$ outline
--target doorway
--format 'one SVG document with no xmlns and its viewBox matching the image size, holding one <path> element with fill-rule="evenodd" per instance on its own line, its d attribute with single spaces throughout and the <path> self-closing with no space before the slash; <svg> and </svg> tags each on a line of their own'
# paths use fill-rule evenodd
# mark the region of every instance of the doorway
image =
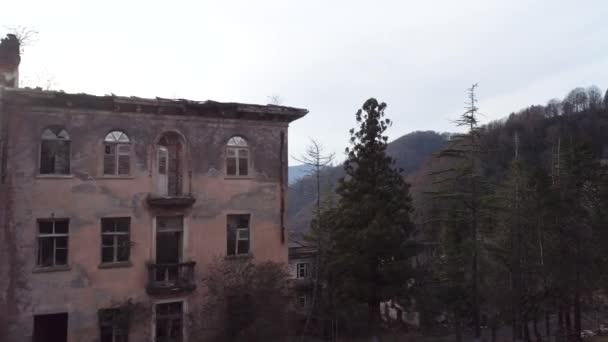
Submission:
<svg viewBox="0 0 608 342">
<path fill-rule="evenodd" d="M 180 136 L 176 133 L 171 132 L 163 135 L 159 142 L 157 150 L 158 178 L 158 193 L 162 196 L 178 196 L 182 195 L 182 145 Z"/>
<path fill-rule="evenodd" d="M 37 315 L 34 316 L 34 327 L 33 342 L 67 342 L 68 313 L 58 313 L 57 314 Z"/>
</svg>

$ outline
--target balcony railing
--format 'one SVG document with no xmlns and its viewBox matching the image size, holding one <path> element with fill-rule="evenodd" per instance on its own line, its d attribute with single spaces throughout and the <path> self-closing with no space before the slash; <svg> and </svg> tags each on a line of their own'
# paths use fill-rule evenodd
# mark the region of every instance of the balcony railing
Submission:
<svg viewBox="0 0 608 342">
<path fill-rule="evenodd" d="M 194 274 L 195 262 L 191 261 L 190 262 L 166 264 L 148 264 L 149 276 L 147 291 L 150 294 L 166 294 L 179 293 L 193 291 L 196 287 L 194 280 Z"/>
</svg>

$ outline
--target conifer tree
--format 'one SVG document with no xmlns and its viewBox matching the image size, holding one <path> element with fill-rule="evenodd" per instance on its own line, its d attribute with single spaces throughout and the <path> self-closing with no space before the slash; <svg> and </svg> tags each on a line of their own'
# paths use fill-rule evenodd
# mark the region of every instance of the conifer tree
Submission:
<svg viewBox="0 0 608 342">
<path fill-rule="evenodd" d="M 385 105 L 370 97 L 356 114 L 357 130 L 351 129 L 351 147 L 346 149 L 348 157 L 344 164 L 346 177 L 340 180 L 337 190 L 339 198 L 330 232 L 330 242 L 331 256 L 329 260 L 329 273 L 340 280 L 334 289 L 343 305 L 353 304 L 367 307 L 368 334 L 373 337 L 378 332 L 380 320 L 380 303 L 400 296 L 407 288 L 407 280 L 411 278 L 409 258 L 411 251 L 408 245 L 408 240 L 412 230 L 410 215 L 412 208 L 408 185 L 403 179 L 399 170 L 394 169 L 394 161 L 386 155 L 387 137 L 383 134 L 392 122 L 384 116 Z"/>
<path fill-rule="evenodd" d="M 476 92 L 477 83 L 469 89 L 466 110 L 456 121 L 456 125 L 467 128 L 466 134 L 457 134 L 453 136 L 448 147 L 438 153 L 437 158 L 449 158 L 452 162 L 448 169 L 434 172 L 436 190 L 433 195 L 435 199 L 442 202 L 445 230 L 457 230 L 458 240 L 449 240 L 453 244 L 451 248 L 457 251 L 458 258 L 445 263 L 455 269 L 468 270 L 456 278 L 446 280 L 453 287 L 460 288 L 467 297 L 464 302 L 470 303 L 470 314 L 473 324 L 475 339 L 479 340 L 481 336 L 480 322 L 481 318 L 480 287 L 480 245 L 482 226 L 484 219 L 484 205 L 483 200 L 489 191 L 488 180 L 483 174 L 482 157 L 486 151 L 482 145 L 482 129 L 479 125 Z M 453 312 L 456 317 L 460 309 Z M 447 271 L 446 275 L 455 274 Z"/>
</svg>

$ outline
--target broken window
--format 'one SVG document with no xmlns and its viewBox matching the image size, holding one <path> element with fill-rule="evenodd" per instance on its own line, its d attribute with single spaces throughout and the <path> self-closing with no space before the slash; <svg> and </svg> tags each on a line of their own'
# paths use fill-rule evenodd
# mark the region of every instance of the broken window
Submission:
<svg viewBox="0 0 608 342">
<path fill-rule="evenodd" d="M 69 221 L 66 219 L 52 219 L 48 220 L 38 220 L 38 250 L 37 265 L 40 267 L 50 267 L 63 265 L 67 265 L 68 255 L 68 233 Z"/>
<path fill-rule="evenodd" d="M 227 255 L 245 255 L 249 253 L 250 247 L 250 231 L 249 226 L 250 218 L 249 214 L 239 215 L 227 215 Z"/>
<path fill-rule="evenodd" d="M 128 319 L 126 310 L 118 308 L 114 308 L 112 309 L 102 309 L 98 311 L 100 334 L 100 342 L 128 342 Z"/>
<path fill-rule="evenodd" d="M 308 278 L 309 276 L 309 270 L 310 264 L 306 262 L 307 263 L 298 263 L 296 264 L 297 272 L 297 278 Z"/>
<path fill-rule="evenodd" d="M 130 218 L 101 218 L 102 232 L 102 243 L 101 247 L 102 263 L 107 263 L 128 262 L 130 254 Z"/>
<path fill-rule="evenodd" d="M 64 129 L 58 128 L 47 128 L 43 133 L 41 138 L 40 161 L 40 174 L 70 174 L 70 138 L 68 134 Z"/>
<path fill-rule="evenodd" d="M 130 140 L 126 134 L 120 131 L 113 131 L 108 133 L 104 140 L 104 158 L 103 171 L 104 175 L 130 175 L 130 159 L 131 149 Z"/>
<path fill-rule="evenodd" d="M 249 160 L 249 150 L 247 142 L 245 139 L 239 136 L 235 136 L 230 139 L 227 144 L 226 159 L 226 171 L 227 175 L 232 176 L 248 176 Z"/>
<path fill-rule="evenodd" d="M 182 302 L 171 302 L 169 303 L 155 304 L 155 342 L 178 342 L 183 341 L 183 306 Z"/>
</svg>

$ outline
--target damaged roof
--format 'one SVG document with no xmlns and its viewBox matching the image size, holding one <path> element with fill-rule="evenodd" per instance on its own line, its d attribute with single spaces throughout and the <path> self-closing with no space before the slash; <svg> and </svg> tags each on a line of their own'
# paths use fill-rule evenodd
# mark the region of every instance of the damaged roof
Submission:
<svg viewBox="0 0 608 342">
<path fill-rule="evenodd" d="M 51 91 L 28 88 L 3 88 L 5 93 L 2 97 L 6 104 L 29 107 L 48 108 L 61 108 L 94 110 L 129 113 L 141 113 L 165 115 L 194 116 L 224 118 L 263 120 L 268 120 L 290 122 L 300 118 L 307 114 L 308 110 L 299 108 L 275 105 L 265 105 L 238 103 L 234 102 L 200 101 L 181 99 L 169 99 L 157 97 L 153 99 L 132 96 L 128 97 L 112 95 L 98 96 L 84 93 L 72 94 L 59 91 Z"/>
</svg>

